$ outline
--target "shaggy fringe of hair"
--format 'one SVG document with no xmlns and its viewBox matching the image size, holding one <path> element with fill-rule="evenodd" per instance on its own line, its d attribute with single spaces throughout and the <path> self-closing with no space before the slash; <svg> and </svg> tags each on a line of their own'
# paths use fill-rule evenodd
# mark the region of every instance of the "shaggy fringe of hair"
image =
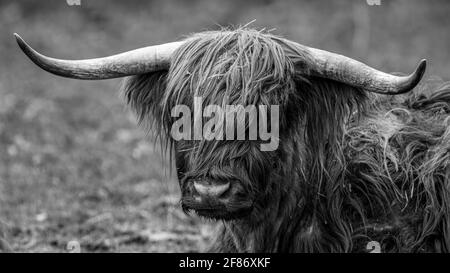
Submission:
<svg viewBox="0 0 450 273">
<path fill-rule="evenodd" d="M 228 30 L 205 32 L 195 34 L 186 39 L 186 43 L 174 53 L 169 72 L 159 72 L 129 77 L 125 82 L 123 87 L 127 102 L 136 112 L 140 123 L 151 129 L 163 146 L 167 148 L 173 145 L 170 135 L 170 127 L 173 121 L 170 111 L 175 105 L 184 104 L 192 108 L 194 96 L 202 96 L 204 105 L 214 104 L 223 106 L 240 104 L 245 105 L 268 105 L 285 101 L 294 89 L 292 78 L 297 77 L 299 68 L 306 69 L 312 65 L 308 55 L 300 48 L 288 41 L 273 35 L 254 30 L 243 28 L 235 30 Z M 290 58 L 292 62 L 285 62 Z M 311 65 L 301 64 L 306 62 Z M 267 101 L 268 96 L 272 101 Z"/>
<path fill-rule="evenodd" d="M 301 46 L 273 35 L 243 28 L 231 31 L 206 32 L 190 36 L 187 41 L 175 54 L 169 72 L 159 72 L 130 77 L 124 85 L 126 100 L 137 113 L 139 122 L 149 126 L 165 148 L 173 146 L 169 133 L 171 124 L 170 109 L 177 104 L 193 104 L 193 96 L 202 96 L 205 104 L 240 104 L 269 105 L 275 102 L 297 105 L 284 110 L 279 132 L 289 130 L 290 138 L 304 141 L 285 148 L 288 154 L 296 155 L 279 176 L 275 190 L 281 194 L 300 187 L 303 193 L 289 195 L 279 209 L 279 234 L 275 241 L 260 240 L 262 245 L 250 247 L 245 245 L 251 233 L 258 237 L 264 234 L 233 226 L 223 230 L 213 251 L 309 251 L 332 252 L 364 251 L 366 242 L 376 240 L 382 244 L 384 252 L 450 252 L 450 84 L 437 81 L 424 83 L 409 94 L 397 96 L 366 95 L 363 91 L 333 81 L 308 77 L 308 71 L 314 64 Z M 201 141 L 191 156 L 201 154 L 205 162 L 211 155 L 205 154 L 214 150 Z M 258 228 L 270 229 L 271 222 Z M 296 205 L 301 201 L 306 205 L 301 209 Z"/>
</svg>

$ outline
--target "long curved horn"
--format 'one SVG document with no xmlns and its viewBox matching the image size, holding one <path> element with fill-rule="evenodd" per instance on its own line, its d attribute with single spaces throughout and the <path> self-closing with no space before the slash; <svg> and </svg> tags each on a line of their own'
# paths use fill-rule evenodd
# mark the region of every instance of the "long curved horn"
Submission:
<svg viewBox="0 0 450 273">
<path fill-rule="evenodd" d="M 19 46 L 26 55 L 37 65 L 48 72 L 61 76 L 71 78 L 89 80 L 109 79 L 150 72 L 164 70 L 168 69 L 170 64 L 170 58 L 174 51 L 181 46 L 184 42 L 176 42 L 153 46 L 146 47 L 106 57 L 100 58 L 80 60 L 64 60 L 47 57 L 39 53 L 29 46 L 18 34 L 14 33 L 16 39 Z"/>
<path fill-rule="evenodd" d="M 359 87 L 371 92 L 391 95 L 405 93 L 413 89 L 420 81 L 426 69 L 426 59 L 420 61 L 414 72 L 407 76 L 396 76 L 382 72 L 356 60 L 335 53 L 308 47 L 306 47 L 312 58 L 315 67 L 311 69 L 312 74 L 320 77 L 332 79 L 352 86 Z"/>
</svg>

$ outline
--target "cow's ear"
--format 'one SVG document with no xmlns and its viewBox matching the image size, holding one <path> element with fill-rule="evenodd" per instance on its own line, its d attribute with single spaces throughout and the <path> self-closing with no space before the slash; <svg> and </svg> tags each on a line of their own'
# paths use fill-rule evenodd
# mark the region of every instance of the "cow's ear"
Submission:
<svg viewBox="0 0 450 273">
<path fill-rule="evenodd" d="M 161 103 L 163 99 L 166 88 L 167 71 L 160 71 L 151 73 L 133 76 L 128 78 L 124 81 L 123 88 L 125 98 L 128 105 L 136 112 L 139 123 L 150 121 L 148 125 L 158 121 L 162 114 L 162 110 Z"/>
<path fill-rule="evenodd" d="M 358 112 L 363 109 L 366 102 L 366 93 L 360 89 L 333 80 L 316 77 L 308 77 L 304 80 L 297 82 L 296 94 L 298 105 L 298 109 L 300 109 L 300 120 L 305 130 L 305 140 L 312 149 L 318 149 L 323 145 L 334 143 L 341 139 L 345 124 L 353 114 Z"/>
</svg>

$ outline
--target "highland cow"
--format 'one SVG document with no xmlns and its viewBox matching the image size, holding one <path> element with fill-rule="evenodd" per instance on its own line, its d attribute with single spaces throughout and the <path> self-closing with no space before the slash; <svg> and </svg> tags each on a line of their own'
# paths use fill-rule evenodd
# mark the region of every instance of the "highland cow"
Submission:
<svg viewBox="0 0 450 273">
<path fill-rule="evenodd" d="M 123 90 L 128 104 L 136 111 L 139 121 L 156 131 L 161 144 L 173 155 L 182 195 L 181 202 L 183 210 L 196 212 L 200 216 L 222 221 L 220 230 L 209 252 L 364 252 L 369 241 L 378 241 L 382 252 L 450 252 L 450 85 L 432 86 L 426 84 L 416 87 L 424 74 L 425 61 L 420 62 L 414 73 L 408 76 L 387 74 L 345 56 L 304 46 L 271 34 L 244 28 L 198 33 L 178 42 L 144 48 L 104 58 L 75 61 L 53 59 L 37 53 L 17 36 L 20 48 L 40 67 L 54 74 L 79 79 L 103 79 L 128 76 Z M 259 144 L 264 140 L 174 140 L 169 133 L 175 119 L 170 115 L 172 107 L 181 104 L 193 107 L 194 96 L 201 97 L 207 105 L 278 105 L 280 109 L 279 126 L 279 147 L 272 151 L 260 151 Z"/>
</svg>

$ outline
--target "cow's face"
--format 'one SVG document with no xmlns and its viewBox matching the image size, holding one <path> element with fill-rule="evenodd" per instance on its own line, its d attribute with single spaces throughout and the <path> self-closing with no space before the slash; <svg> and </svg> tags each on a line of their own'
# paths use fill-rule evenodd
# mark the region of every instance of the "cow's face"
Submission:
<svg viewBox="0 0 450 273">
<path fill-rule="evenodd" d="M 173 141 L 177 174 L 182 195 L 182 206 L 185 211 L 194 210 L 198 215 L 210 218 L 228 220 L 250 216 L 258 216 L 269 205 L 268 200 L 274 185 L 271 177 L 279 175 L 279 168 L 283 163 L 284 139 L 289 138 L 286 134 L 290 131 L 285 129 L 287 125 L 282 125 L 276 139 L 278 143 L 273 146 L 269 146 L 269 141 L 258 139 L 254 140 L 248 139 L 249 129 L 245 131 L 247 139 L 241 140 L 179 140 Z M 285 119 L 286 102 L 277 101 L 270 104 L 280 106 L 280 119 Z M 268 145 L 267 147 L 274 147 L 274 150 L 262 150 L 263 145 Z M 238 130 L 237 119 L 234 119 L 234 128 Z M 292 127 L 293 123 L 288 125 Z M 277 118 L 276 122 L 280 122 Z"/>
<path fill-rule="evenodd" d="M 245 131 L 247 139 L 241 140 L 174 140 L 173 144 L 177 174 L 182 195 L 181 200 L 182 206 L 185 211 L 193 210 L 200 216 L 217 219 L 228 220 L 250 217 L 253 223 L 263 215 L 263 211 L 271 207 L 270 201 L 273 200 L 274 189 L 284 185 L 279 185 L 275 178 L 282 176 L 280 167 L 285 166 L 286 156 L 292 135 L 298 119 L 290 116 L 297 115 L 298 111 L 294 105 L 285 101 L 267 97 L 270 104 L 280 106 L 279 119 L 276 119 L 279 131 L 276 144 L 272 150 L 264 150 L 262 145 L 267 144 L 271 141 L 264 141 L 259 138 L 255 140 L 248 139 L 249 129 Z M 235 119 L 234 128 L 238 130 L 237 119 Z"/>
<path fill-rule="evenodd" d="M 209 118 L 202 118 L 201 139 L 184 139 L 172 140 L 177 173 L 182 195 L 181 201 L 183 209 L 187 211 L 193 210 L 200 216 L 217 219 L 229 220 L 239 218 L 244 218 L 253 214 L 261 215 L 261 211 L 268 205 L 267 201 L 271 186 L 271 177 L 278 174 L 284 148 L 284 139 L 288 138 L 289 131 L 287 127 L 293 128 L 295 125 L 291 123 L 286 127 L 286 120 L 294 121 L 297 119 L 286 119 L 287 109 L 296 108 L 286 102 L 288 97 L 268 95 L 263 92 L 262 99 L 266 104 L 257 103 L 254 108 L 249 104 L 240 105 L 243 112 L 235 111 L 229 111 L 226 107 L 222 107 L 224 119 L 222 124 L 223 128 L 218 128 L 215 136 L 222 136 L 217 138 L 208 138 L 205 124 L 213 120 Z M 204 110 L 210 105 L 220 105 L 223 98 L 219 96 L 211 97 L 206 96 L 204 100 L 209 103 L 203 105 Z M 262 127 L 259 122 L 263 119 L 268 123 L 265 131 L 270 132 L 272 139 L 262 139 L 259 134 Z M 186 96 L 182 104 L 188 106 L 192 113 L 196 111 L 192 105 L 191 96 Z M 191 118 L 191 136 L 195 135 L 197 129 L 194 114 Z M 257 118 L 250 122 L 252 114 L 245 111 L 246 109 L 256 109 Z M 171 127 L 181 119 L 171 117 Z M 257 109 L 262 109 L 261 105 L 269 110 L 264 115 Z M 256 140 L 250 137 L 252 130 L 257 132 Z M 239 132 L 243 127 L 244 139 L 238 137 Z M 229 139 L 228 131 L 231 131 L 232 139 Z M 274 105 L 279 111 L 273 111 Z M 279 92 L 282 90 L 276 90 L 272 92 Z M 244 121 L 244 126 L 240 122 Z M 229 124 L 230 120 L 234 121 Z"/>
<path fill-rule="evenodd" d="M 202 133 L 201 139 L 172 139 L 178 177 L 182 195 L 182 206 L 185 211 L 193 210 L 199 215 L 210 218 L 228 220 L 250 216 L 259 213 L 267 203 L 272 175 L 277 174 L 280 161 L 280 153 L 283 149 L 283 140 L 288 133 L 286 128 L 296 126 L 285 121 L 295 122 L 296 118 L 288 117 L 295 113 L 292 97 L 295 87 L 293 65 L 284 54 L 280 45 L 269 39 L 260 42 L 257 37 L 251 38 L 236 34 L 235 38 L 211 36 L 210 42 L 202 38 L 192 42 L 178 51 L 168 74 L 166 92 L 162 100 L 164 118 L 167 122 L 166 131 L 170 131 L 179 119 L 172 116 L 174 107 L 182 105 L 190 109 L 191 138 L 195 135 L 194 130 L 200 129 Z M 206 108 L 212 105 L 220 107 L 224 116 L 223 127 L 218 130 L 222 138 L 205 139 L 205 124 L 212 119 L 203 117 L 203 127 L 195 127 L 196 98 L 202 100 L 200 112 L 204 114 Z M 260 135 L 262 118 L 267 126 L 266 130 L 274 139 L 265 139 Z M 246 129 L 244 139 L 238 137 L 239 127 L 243 121 Z M 254 109 L 257 119 L 249 122 L 251 114 L 245 111 Z M 242 107 L 244 119 L 239 118 L 239 111 L 232 107 Z M 252 129 L 257 131 L 257 139 L 249 137 Z M 231 130 L 234 137 L 230 139 L 225 133 Z M 230 119 L 235 122 L 227 124 Z M 264 107 L 266 112 L 260 112 Z M 229 40 L 220 41 L 221 38 Z"/>
</svg>

